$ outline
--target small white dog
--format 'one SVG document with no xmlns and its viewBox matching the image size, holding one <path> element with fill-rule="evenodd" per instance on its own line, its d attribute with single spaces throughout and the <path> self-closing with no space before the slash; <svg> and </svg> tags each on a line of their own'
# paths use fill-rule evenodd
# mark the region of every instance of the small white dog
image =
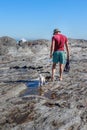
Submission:
<svg viewBox="0 0 87 130">
<path fill-rule="evenodd" d="M 39 75 L 40 86 L 46 85 L 45 84 L 45 77 L 40 74 Z"/>
</svg>

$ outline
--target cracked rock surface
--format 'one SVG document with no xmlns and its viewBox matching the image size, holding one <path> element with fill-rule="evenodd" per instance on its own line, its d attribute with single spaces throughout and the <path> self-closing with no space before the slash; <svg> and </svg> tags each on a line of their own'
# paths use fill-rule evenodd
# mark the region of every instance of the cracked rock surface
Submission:
<svg viewBox="0 0 87 130">
<path fill-rule="evenodd" d="M 74 39 L 69 39 L 70 52 L 70 70 L 68 74 L 64 72 L 63 77 L 63 81 L 59 81 L 59 79 L 58 64 L 56 68 L 57 68 L 55 76 L 55 81 L 51 83 L 50 79 L 51 78 L 47 79 L 47 83 L 40 88 L 38 88 L 38 94 L 33 95 L 33 94 L 30 95 L 20 96 L 20 93 L 25 91 L 27 89 L 26 82 L 27 82 L 32 79 L 37 79 L 40 73 L 41 74 L 46 78 L 51 76 L 51 71 L 52 63 L 50 59 L 49 60 L 50 41 L 44 39 L 40 40 L 30 41 L 23 43 L 17 44 L 15 40 L 9 37 L 3 37 L 1 38 L 0 39 L 0 130 L 87 130 L 87 42 L 86 40 Z"/>
</svg>

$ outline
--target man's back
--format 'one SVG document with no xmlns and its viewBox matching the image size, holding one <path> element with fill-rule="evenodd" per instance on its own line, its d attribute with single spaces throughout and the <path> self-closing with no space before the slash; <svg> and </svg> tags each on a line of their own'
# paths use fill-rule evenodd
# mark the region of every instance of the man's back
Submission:
<svg viewBox="0 0 87 130">
<path fill-rule="evenodd" d="M 52 38 L 52 42 L 54 39 L 55 43 L 55 46 L 54 51 L 59 51 L 57 50 L 61 51 L 64 51 L 64 43 L 65 45 L 67 41 L 67 37 L 62 34 L 58 33 L 60 34 L 55 34 Z"/>
</svg>

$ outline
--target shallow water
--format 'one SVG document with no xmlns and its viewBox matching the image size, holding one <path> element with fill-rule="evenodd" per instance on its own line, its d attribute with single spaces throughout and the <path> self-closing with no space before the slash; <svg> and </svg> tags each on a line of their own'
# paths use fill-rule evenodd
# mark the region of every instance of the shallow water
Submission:
<svg viewBox="0 0 87 130">
<path fill-rule="evenodd" d="M 26 82 L 27 89 L 21 92 L 20 95 L 20 96 L 33 95 L 39 95 L 38 87 L 39 88 L 40 87 L 40 83 L 39 80 L 34 80 Z"/>
<path fill-rule="evenodd" d="M 40 84 L 39 80 L 33 80 L 26 83 L 27 88 L 28 87 L 34 87 L 32 88 L 40 86 Z"/>
</svg>

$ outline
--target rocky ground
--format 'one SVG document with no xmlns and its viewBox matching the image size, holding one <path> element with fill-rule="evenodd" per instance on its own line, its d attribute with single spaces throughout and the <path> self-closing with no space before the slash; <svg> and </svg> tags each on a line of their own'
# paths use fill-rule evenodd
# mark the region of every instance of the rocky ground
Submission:
<svg viewBox="0 0 87 130">
<path fill-rule="evenodd" d="M 55 77 L 56 77 L 54 82 L 50 82 L 50 78 L 45 85 L 40 88 L 38 88 L 38 94 L 32 95 L 20 96 L 20 93 L 25 91 L 27 87 L 26 84 L 29 80 L 38 78 L 39 74 L 43 74 L 46 78 L 51 76 L 51 69 L 52 63 L 49 58 L 50 42 L 51 41 L 45 40 L 38 40 L 21 43 L 17 44 L 15 40 L 11 38 L 7 37 L 3 37 L 1 38 L 0 39 L 0 130 L 87 130 L 87 41 L 83 40 L 69 39 L 69 44 L 71 52 L 70 61 L 70 71 L 71 72 L 67 73 L 64 72 L 63 81 L 59 81 L 58 76 L 59 76 L 58 71 L 58 67 L 57 65 L 57 69 Z"/>
</svg>

